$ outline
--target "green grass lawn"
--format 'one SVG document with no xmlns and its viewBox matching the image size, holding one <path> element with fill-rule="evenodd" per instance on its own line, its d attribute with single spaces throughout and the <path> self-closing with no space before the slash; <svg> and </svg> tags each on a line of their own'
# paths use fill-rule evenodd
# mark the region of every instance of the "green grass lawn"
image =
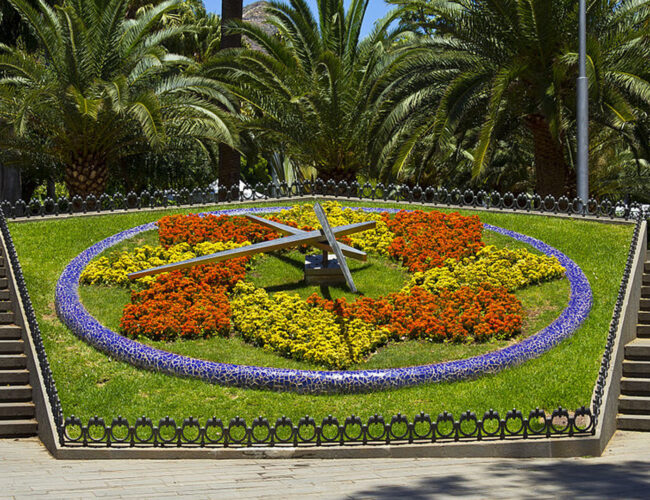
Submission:
<svg viewBox="0 0 650 500">
<path fill-rule="evenodd" d="M 468 409 L 481 413 L 490 408 L 502 411 L 515 407 L 526 412 L 537 406 L 550 410 L 560 405 L 573 409 L 589 402 L 599 366 L 633 228 L 629 225 L 611 225 L 585 221 L 506 213 L 476 213 L 485 222 L 517 231 L 539 238 L 564 252 L 581 266 L 590 282 L 594 293 L 594 307 L 588 319 L 575 335 L 542 357 L 494 375 L 473 380 L 357 395 L 312 396 L 215 386 L 200 381 L 167 376 L 137 369 L 127 364 L 113 360 L 80 341 L 61 324 L 54 312 L 54 292 L 56 280 L 69 260 L 92 244 L 121 230 L 158 219 L 164 214 L 196 212 L 195 209 L 108 215 L 80 218 L 12 223 L 10 227 L 37 315 L 65 414 L 87 418 L 94 415 L 110 418 L 119 414 L 131 419 L 144 414 L 156 419 L 168 415 L 178 419 L 192 415 L 203 418 L 214 415 L 223 418 L 239 415 L 248 418 L 263 415 L 273 418 L 284 415 L 294 418 L 309 414 L 318 418 L 332 413 L 339 416 L 404 413 L 410 415 L 420 411 L 436 414 L 444 410 L 457 414 Z M 379 351 L 362 368 L 371 368 L 428 363 L 476 354 L 499 347 L 492 344 L 461 346 L 409 342 L 394 345 Z M 246 363 L 252 358 L 259 364 L 270 366 L 307 366 L 251 347 L 236 339 L 212 339 L 204 341 L 182 342 L 172 346 L 176 352 L 227 362 Z M 527 319 L 527 332 L 534 332 L 552 320 L 557 313 L 552 304 L 566 303 L 566 279 L 517 292 L 526 308 L 535 312 Z M 122 310 L 114 305 L 125 302 L 125 291 L 98 287 L 84 287 L 83 300 L 90 305 L 95 303 L 100 310 L 95 312 L 107 326 L 115 327 Z M 518 243 L 491 234 L 487 239 L 500 245 Z M 156 241 L 151 235 L 143 235 L 129 245 Z M 268 257 L 264 265 L 280 265 Z M 296 266 L 276 259 L 286 266 Z"/>
</svg>

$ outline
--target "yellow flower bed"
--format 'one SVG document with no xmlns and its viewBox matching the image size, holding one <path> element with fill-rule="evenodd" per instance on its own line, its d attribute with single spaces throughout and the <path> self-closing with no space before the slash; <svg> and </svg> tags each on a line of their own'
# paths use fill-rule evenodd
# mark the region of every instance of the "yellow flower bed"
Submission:
<svg viewBox="0 0 650 500">
<path fill-rule="evenodd" d="M 503 287 L 510 291 L 522 288 L 529 285 L 562 277 L 565 271 L 556 258 L 534 254 L 524 249 L 498 249 L 493 246 L 487 246 L 477 252 L 476 256 L 457 261 L 449 258 L 442 267 L 429 269 L 425 272 L 416 272 L 403 290 L 407 291 L 413 287 L 418 286 L 432 292 L 444 289 L 455 290 L 463 286 L 475 287 L 485 283 L 497 287 Z"/>
<path fill-rule="evenodd" d="M 187 243 L 181 243 L 166 249 L 160 246 L 154 247 L 147 245 L 136 248 L 132 251 L 114 252 L 107 257 L 103 256 L 91 262 L 81 274 L 81 284 L 112 284 L 129 286 L 132 282 L 127 275 L 131 273 L 171 263 L 178 262 L 250 244 L 249 242 L 237 243 L 230 241 L 228 242 L 203 242 L 192 247 Z M 156 276 L 148 276 L 135 280 L 139 283 L 145 284 L 155 281 Z"/>
<path fill-rule="evenodd" d="M 303 360 L 333 368 L 342 369 L 359 362 L 374 349 L 387 341 L 389 332 L 382 328 L 376 328 L 358 319 L 341 321 L 332 313 L 309 305 L 296 294 L 280 293 L 269 296 L 266 291 L 246 282 L 239 282 L 235 287 L 231 302 L 232 324 L 244 339 L 266 349 L 294 359 Z"/>
<path fill-rule="evenodd" d="M 351 245 L 366 252 L 376 253 L 384 256 L 388 255 L 388 247 L 394 239 L 394 235 L 383 220 L 381 214 L 366 212 L 362 210 L 341 207 L 337 202 L 326 202 L 322 204 L 331 226 L 345 225 L 374 220 L 377 224 L 375 229 L 353 234 L 347 237 L 351 240 Z M 300 228 L 307 226 L 319 230 L 321 226 L 317 219 L 312 205 L 307 204 L 293 207 L 289 210 L 284 210 L 276 217 L 283 221 L 297 223 Z"/>
</svg>

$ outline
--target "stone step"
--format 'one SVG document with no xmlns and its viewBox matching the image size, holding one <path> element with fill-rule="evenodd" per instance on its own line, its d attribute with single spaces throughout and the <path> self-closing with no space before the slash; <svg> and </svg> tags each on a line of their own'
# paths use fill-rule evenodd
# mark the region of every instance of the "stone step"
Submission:
<svg viewBox="0 0 650 500">
<path fill-rule="evenodd" d="M 0 437 L 23 437 L 34 436 L 38 431 L 38 425 L 36 420 L 32 419 L 19 419 L 17 420 L 0 420 Z"/>
<path fill-rule="evenodd" d="M 8 354 L 0 355 L 0 370 L 21 369 L 26 368 L 27 364 L 27 358 L 25 354 Z"/>
<path fill-rule="evenodd" d="M 5 419 L 28 418 L 34 417 L 35 413 L 35 406 L 33 402 L 6 402 L 4 403 L 0 403 L 0 420 Z"/>
<path fill-rule="evenodd" d="M 650 360 L 650 339 L 642 338 L 637 338 L 631 342 L 626 345 L 624 349 L 625 355 L 625 359 L 634 360 Z"/>
<path fill-rule="evenodd" d="M 639 311 L 638 314 L 638 322 L 639 324 L 650 325 L 650 311 Z"/>
<path fill-rule="evenodd" d="M 21 385 L 29 383 L 29 371 L 25 369 L 17 369 L 15 370 L 0 370 L 0 385 Z"/>
<path fill-rule="evenodd" d="M 618 409 L 619 413 L 628 414 L 645 414 L 650 415 L 650 398 L 639 396 L 626 396 L 624 395 L 620 397 Z"/>
<path fill-rule="evenodd" d="M 18 339 L 16 340 L 0 340 L 0 354 L 13 354 L 24 353 L 24 342 Z"/>
<path fill-rule="evenodd" d="M 5 324 L 0 326 L 0 340 L 6 340 L 21 339 L 22 328 L 20 326 L 13 324 Z"/>
<path fill-rule="evenodd" d="M 14 322 L 14 313 L 12 312 L 0 312 L 0 324 L 10 324 Z"/>
<path fill-rule="evenodd" d="M 625 415 L 619 414 L 617 417 L 617 428 L 621 430 L 642 431 L 650 431 L 650 415 Z"/>
<path fill-rule="evenodd" d="M 650 337 L 650 324 L 637 324 L 637 337 Z"/>
<path fill-rule="evenodd" d="M 8 287 L 8 279 L 6 278 L 0 278 L 0 289 L 7 289 Z"/>
<path fill-rule="evenodd" d="M 32 400 L 32 387 L 29 385 L 25 385 L 21 386 L 0 386 L 0 401 L 5 402 L 27 402 Z"/>
<path fill-rule="evenodd" d="M 650 286 L 642 286 L 641 289 L 641 297 L 650 297 Z"/>
<path fill-rule="evenodd" d="M 641 298 L 640 301 L 640 310 L 650 310 L 650 298 Z"/>
<path fill-rule="evenodd" d="M 0 311 L 13 311 L 13 305 L 11 301 L 9 300 L 0 300 Z"/>
<path fill-rule="evenodd" d="M 10 300 L 10 291 L 7 289 L 3 290 L 0 290 L 0 300 Z"/>
<path fill-rule="evenodd" d="M 7 272 L 5 267 L 4 266 L 0 266 L 0 277 L 4 277 L 3 278 L 7 276 Z"/>
<path fill-rule="evenodd" d="M 621 380 L 621 394 L 627 395 L 644 396 L 650 396 L 650 378 L 630 377 L 623 377 Z"/>
<path fill-rule="evenodd" d="M 650 273 L 650 260 L 646 260 L 644 263 L 644 272 L 646 273 Z"/>
<path fill-rule="evenodd" d="M 650 361 L 632 360 L 624 360 L 623 365 L 623 376 L 628 377 L 637 377 L 650 378 Z"/>
<path fill-rule="evenodd" d="M 648 274 L 644 273 L 642 279 L 642 285 L 650 285 L 650 274 Z"/>
</svg>

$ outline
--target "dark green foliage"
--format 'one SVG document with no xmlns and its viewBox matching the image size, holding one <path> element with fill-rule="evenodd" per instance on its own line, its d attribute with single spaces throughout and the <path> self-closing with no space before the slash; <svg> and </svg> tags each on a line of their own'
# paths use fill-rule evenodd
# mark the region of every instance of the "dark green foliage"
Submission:
<svg viewBox="0 0 650 500">
<path fill-rule="evenodd" d="M 48 157 L 65 171 L 64 179 L 71 195 L 101 194 L 107 186 L 109 174 L 114 175 L 122 159 L 152 151 L 160 151 L 168 145 L 179 148 L 184 140 L 213 145 L 223 141 L 233 145 L 237 139 L 228 110 L 234 107 L 225 89 L 214 81 L 192 73 L 195 63 L 192 59 L 168 52 L 163 43 L 194 29 L 186 25 L 160 27 L 160 19 L 180 6 L 179 0 L 169 0 L 143 12 L 133 19 L 126 19 L 127 0 L 71 0 L 63 7 L 49 8 L 43 3 L 35 10 L 24 0 L 10 0 L 37 35 L 41 52 L 32 54 L 20 48 L 0 47 L 0 70 L 6 77 L 0 81 L 0 146 L 14 151 L 25 164 L 39 155 Z"/>
<path fill-rule="evenodd" d="M 574 145 L 575 85 L 577 58 L 577 2 L 570 0 L 436 0 L 422 1 L 399 2 L 407 7 L 406 14 L 420 8 L 434 27 L 432 36 L 414 39 L 411 53 L 391 91 L 395 106 L 386 110 L 384 122 L 377 132 L 381 149 L 378 162 L 394 176 L 413 177 L 422 169 L 441 163 L 471 166 L 474 177 L 485 174 L 494 166 L 498 150 L 517 142 L 534 154 L 535 186 L 539 193 L 559 195 L 573 192 L 575 179 L 572 163 Z M 649 42 L 650 7 L 647 1 L 635 0 L 620 1 L 600 0 L 588 4 L 588 51 L 592 124 L 598 127 L 612 127 L 632 137 L 650 106 Z"/>
</svg>

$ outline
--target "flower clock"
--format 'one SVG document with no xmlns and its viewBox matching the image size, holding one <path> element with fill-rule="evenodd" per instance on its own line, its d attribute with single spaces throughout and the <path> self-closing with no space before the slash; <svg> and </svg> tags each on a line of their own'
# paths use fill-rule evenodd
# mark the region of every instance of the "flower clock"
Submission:
<svg viewBox="0 0 650 500">
<path fill-rule="evenodd" d="M 306 236 L 322 228 L 311 205 L 167 216 L 154 223 L 133 228 L 94 245 L 74 259 L 62 274 L 57 289 L 57 311 L 64 322 L 78 335 L 110 355 L 142 367 L 227 385 L 309 392 L 357 392 L 463 378 L 493 372 L 542 354 L 572 333 L 586 317 L 591 305 L 591 291 L 583 272 L 567 256 L 536 239 L 482 223 L 478 217 L 432 211 L 406 211 L 344 208 L 335 203 L 324 203 L 327 220 L 334 227 L 365 224 L 372 229 L 340 237 L 341 247 L 351 253 L 370 254 L 374 264 L 403 270 L 402 286 L 381 293 L 365 294 L 362 281 L 356 294 L 339 294 L 333 299 L 326 286 L 307 296 L 279 287 L 262 287 L 255 279 L 268 256 L 248 255 L 247 248 L 262 248 L 282 236 L 272 226 L 297 228 L 294 234 Z M 187 357 L 147 345 L 151 341 L 181 342 L 216 337 L 242 338 L 246 343 L 311 366 L 308 370 L 235 365 Z M 364 362 L 382 350 L 404 342 L 462 344 L 497 343 L 509 340 L 506 346 L 478 356 L 441 363 L 370 370 L 362 369 Z M 521 335 L 528 315 L 516 293 L 544 282 L 569 279 L 569 304 L 549 326 L 532 335 Z M 78 284 L 123 287 L 130 289 L 130 302 L 124 306 L 118 333 L 103 326 L 79 303 Z M 144 245 L 116 251 L 110 248 L 140 233 L 156 229 L 158 245 Z M 498 247 L 484 243 L 485 229 L 529 244 Z M 210 262 L 207 255 L 237 255 L 221 262 Z M 268 225 L 244 216 L 247 212 L 265 216 Z M 172 271 L 147 276 L 145 270 L 163 267 Z M 204 259 L 209 263 L 187 267 L 175 264 Z M 375 270 L 375 281 L 382 276 L 382 269 Z M 327 248 L 323 241 L 312 244 Z"/>
</svg>

